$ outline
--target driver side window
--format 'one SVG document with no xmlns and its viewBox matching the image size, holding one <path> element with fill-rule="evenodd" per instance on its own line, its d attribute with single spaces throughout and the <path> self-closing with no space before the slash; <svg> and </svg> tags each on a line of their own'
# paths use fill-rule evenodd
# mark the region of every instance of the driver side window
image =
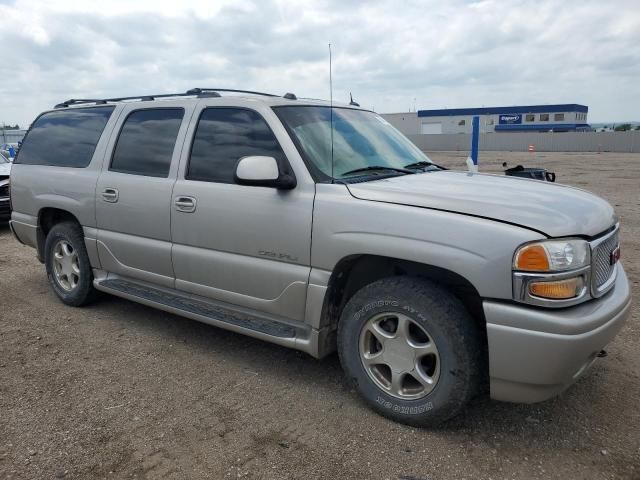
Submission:
<svg viewBox="0 0 640 480">
<path fill-rule="evenodd" d="M 190 157 L 185 178 L 189 180 L 223 183 L 234 183 L 234 176 L 236 165 L 239 159 L 248 156 L 267 156 L 276 158 L 280 165 L 286 164 L 283 151 L 273 133 L 262 116 L 253 110 L 238 108 L 217 107 L 204 109 L 197 124 L 192 145 Z"/>
</svg>

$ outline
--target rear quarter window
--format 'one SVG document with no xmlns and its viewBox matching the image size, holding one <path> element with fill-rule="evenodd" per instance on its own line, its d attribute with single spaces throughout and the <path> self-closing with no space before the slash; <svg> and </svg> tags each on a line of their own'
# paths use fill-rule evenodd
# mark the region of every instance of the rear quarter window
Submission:
<svg viewBox="0 0 640 480">
<path fill-rule="evenodd" d="M 112 106 L 46 112 L 35 121 L 24 140 L 14 163 L 18 164 L 41 165 L 82 168 L 89 165 L 100 137 L 114 109 Z"/>
</svg>

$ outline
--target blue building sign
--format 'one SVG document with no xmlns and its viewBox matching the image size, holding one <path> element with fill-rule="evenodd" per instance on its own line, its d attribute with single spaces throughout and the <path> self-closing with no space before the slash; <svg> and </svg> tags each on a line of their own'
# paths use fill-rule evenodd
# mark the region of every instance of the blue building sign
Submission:
<svg viewBox="0 0 640 480">
<path fill-rule="evenodd" d="M 522 122 L 522 115 L 520 114 L 503 114 L 499 116 L 499 124 L 521 124 Z"/>
</svg>

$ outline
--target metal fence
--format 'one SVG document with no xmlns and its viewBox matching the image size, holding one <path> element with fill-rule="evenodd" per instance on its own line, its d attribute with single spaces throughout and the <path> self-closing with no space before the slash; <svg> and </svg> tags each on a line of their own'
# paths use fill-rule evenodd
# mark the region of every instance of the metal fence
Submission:
<svg viewBox="0 0 640 480">
<path fill-rule="evenodd" d="M 571 132 L 555 133 L 547 132 L 543 133 L 533 132 L 488 133 L 480 134 L 479 150 L 484 151 L 527 151 L 532 144 L 537 152 L 609 152 L 636 153 L 640 152 L 640 130 L 630 132 Z M 407 136 L 421 149 L 427 151 L 470 151 L 471 141 L 471 134 L 416 134 Z M 20 142 L 26 133 L 26 130 L 0 130 L 0 144 Z"/>
<path fill-rule="evenodd" d="M 26 130 L 8 130 L 0 129 L 0 145 L 7 143 L 16 143 L 22 140 L 26 133 Z"/>
<path fill-rule="evenodd" d="M 627 153 L 640 152 L 640 130 L 630 132 L 578 132 L 546 133 L 530 132 L 490 133 L 480 134 L 480 143 L 479 147 L 481 151 L 527 151 L 532 144 L 535 151 L 548 152 L 616 152 Z M 427 151 L 469 151 L 471 144 L 471 134 L 419 134 L 407 136 L 421 149 Z"/>
</svg>

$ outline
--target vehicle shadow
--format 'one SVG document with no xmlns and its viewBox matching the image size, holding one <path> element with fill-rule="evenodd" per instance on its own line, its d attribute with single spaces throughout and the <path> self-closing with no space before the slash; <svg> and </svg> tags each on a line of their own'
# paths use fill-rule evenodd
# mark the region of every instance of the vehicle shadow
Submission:
<svg viewBox="0 0 640 480">
<path fill-rule="evenodd" d="M 333 354 L 322 360 L 314 359 L 306 354 L 167 313 L 129 301 L 105 295 L 91 308 L 104 310 L 117 316 L 129 328 L 143 329 L 164 336 L 166 341 L 186 343 L 195 352 L 213 357 L 211 361 L 219 361 L 221 357 L 227 363 L 260 372 L 266 369 L 274 382 L 288 382 L 290 388 L 306 391 L 313 389 L 318 398 L 338 398 L 340 402 L 355 404 L 368 416 L 378 416 L 371 412 L 344 377 L 337 354 Z M 595 368 L 565 393 L 556 398 L 537 404 L 512 404 L 490 400 L 487 394 L 480 395 L 471 402 L 463 414 L 429 431 L 456 441 L 473 438 L 482 439 L 497 446 L 509 447 L 509 439 L 520 444 L 553 445 L 548 439 L 551 430 L 560 440 L 573 437 L 583 443 L 584 430 L 597 430 L 603 426 L 602 409 L 613 409 L 610 393 L 603 379 L 612 374 L 604 359 L 601 365 L 596 363 Z M 618 392 L 618 404 L 629 405 L 627 397 L 633 393 Z M 414 430 L 402 425 L 402 429 Z M 383 422 L 395 423 L 379 418 Z"/>
</svg>

